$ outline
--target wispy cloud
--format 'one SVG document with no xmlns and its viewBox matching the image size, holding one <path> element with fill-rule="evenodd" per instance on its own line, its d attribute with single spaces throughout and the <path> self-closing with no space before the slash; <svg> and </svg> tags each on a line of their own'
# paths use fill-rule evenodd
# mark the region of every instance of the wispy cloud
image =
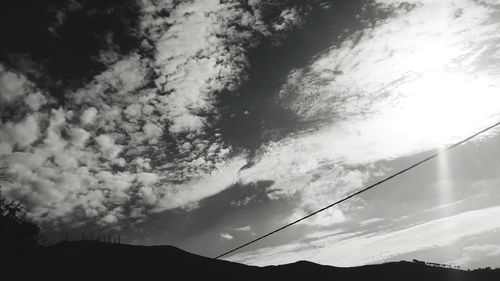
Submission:
<svg viewBox="0 0 500 281">
<path fill-rule="evenodd" d="M 495 105 L 500 101 L 496 91 L 500 86 L 497 73 L 500 69 L 488 59 L 500 40 L 495 30 L 500 27 L 500 22 L 494 16 L 494 8 L 471 1 L 454 2 L 450 1 L 415 1 L 414 6 L 394 8 L 391 16 L 353 34 L 337 47 L 333 47 L 306 67 L 291 71 L 277 100 L 300 117 L 301 121 L 316 124 L 315 128 L 292 134 L 280 140 L 266 144 L 254 160 L 255 164 L 241 172 L 242 181 L 274 180 L 272 196 L 288 196 L 299 193 L 302 202 L 296 216 L 327 205 L 335 199 L 366 184 L 370 175 L 384 173 L 383 169 L 370 165 L 381 160 L 391 160 L 430 150 L 448 144 L 497 121 L 500 113 Z M 324 221 L 332 223 L 342 221 L 342 216 L 333 216 Z"/>
<path fill-rule="evenodd" d="M 243 227 L 235 228 L 235 231 L 247 231 L 251 230 L 251 227 L 249 226 L 245 226 Z"/>
<path fill-rule="evenodd" d="M 373 218 L 371 219 L 365 220 L 360 222 L 359 224 L 362 226 L 364 226 L 372 224 L 382 222 L 386 220 L 383 218 Z"/>
<path fill-rule="evenodd" d="M 394 10 L 390 17 L 354 34 L 337 47 L 333 47 L 306 67 L 294 70 L 290 73 L 277 100 L 300 117 L 302 121 L 316 124 L 315 128 L 299 132 L 264 146 L 254 160 L 254 164 L 241 172 L 242 181 L 274 180 L 272 197 L 298 195 L 300 203 L 291 216 L 292 220 L 331 203 L 341 196 L 365 185 L 372 174 L 386 174 L 371 164 L 381 160 L 392 160 L 422 152 L 448 144 L 497 121 L 500 113 L 494 105 L 500 100 L 495 92 L 500 86 L 498 64 L 493 63 L 491 56 L 500 39 L 494 30 L 500 27 L 500 23 L 494 14 L 496 8 L 471 1 L 453 2 L 414 1 L 414 6 Z M 452 244 L 459 239 L 498 228 L 487 223 L 499 209 L 492 208 L 427 222 L 407 229 L 361 236 L 329 244 L 325 238 L 304 242 L 300 241 L 287 245 L 235 256 L 234 260 L 263 265 L 306 259 L 334 265 L 357 265 L 381 261 L 399 254 Z M 317 227 L 350 221 L 346 211 L 351 206 L 345 205 L 346 210 L 333 209 L 318 218 L 311 218 L 308 225 Z M 468 229 L 458 233 L 456 224 Z"/>
<path fill-rule="evenodd" d="M 462 213 L 448 217 L 429 221 L 406 228 L 393 231 L 343 237 L 344 234 L 335 234 L 317 237 L 317 239 L 305 241 L 298 240 L 287 245 L 264 248 L 228 257 L 233 261 L 259 265 L 280 264 L 292 262 L 299 260 L 309 260 L 315 262 L 340 266 L 353 266 L 387 261 L 392 257 L 406 253 L 415 252 L 420 250 L 431 249 L 453 244 L 461 239 L 500 229 L 500 223 L 493 220 L 500 214 L 500 207 L 492 207 Z"/>
</svg>

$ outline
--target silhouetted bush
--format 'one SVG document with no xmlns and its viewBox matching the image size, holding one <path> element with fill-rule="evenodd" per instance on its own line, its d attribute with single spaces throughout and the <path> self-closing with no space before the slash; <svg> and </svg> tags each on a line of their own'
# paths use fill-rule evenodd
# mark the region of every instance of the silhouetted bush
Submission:
<svg viewBox="0 0 500 281">
<path fill-rule="evenodd" d="M 36 246 L 39 241 L 39 237 L 40 229 L 38 225 L 33 222 L 30 218 L 28 218 L 26 209 L 21 201 L 7 199 L 0 193 L 0 249 L 16 249 Z"/>
<path fill-rule="evenodd" d="M 5 250 L 11 250 L 24 249 L 39 245 L 40 230 L 39 226 L 32 221 L 27 215 L 27 211 L 22 201 L 14 200 L 9 200 L 1 194 L 1 189 L 0 192 L 0 249 Z M 0 163 L 0 181 L 13 183 L 15 177 L 8 173 L 8 165 L 4 163 Z"/>
</svg>

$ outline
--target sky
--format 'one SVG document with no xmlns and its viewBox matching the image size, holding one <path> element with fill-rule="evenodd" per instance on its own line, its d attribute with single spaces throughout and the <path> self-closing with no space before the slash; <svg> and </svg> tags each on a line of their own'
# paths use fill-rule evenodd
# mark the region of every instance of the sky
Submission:
<svg viewBox="0 0 500 281">
<path fill-rule="evenodd" d="M 146 245 L 170 244 L 200 255 L 214 257 L 378 181 L 500 120 L 500 2 L 493 0 L 349 0 L 317 0 L 179 1 L 169 0 L 85 1 L 81 0 L 33 1 L 24 0 L 1 4 L 0 85 L 0 161 L 8 165 L 8 172 L 16 177 L 14 183 L 2 183 L 2 192 L 9 198 L 23 200 L 50 243 L 92 235 L 120 234 L 123 242 Z M 282 264 L 302 260 L 337 266 L 351 266 L 412 259 L 456 265 L 466 268 L 500 267 L 500 172 L 500 131 L 494 129 L 376 188 L 228 256 L 228 260 L 256 265 Z"/>
</svg>

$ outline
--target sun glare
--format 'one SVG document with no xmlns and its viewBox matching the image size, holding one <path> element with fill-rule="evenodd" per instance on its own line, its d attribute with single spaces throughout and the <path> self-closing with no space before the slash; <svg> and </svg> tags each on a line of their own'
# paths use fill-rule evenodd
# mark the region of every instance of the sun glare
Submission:
<svg viewBox="0 0 500 281">
<path fill-rule="evenodd" d="M 408 83 L 401 88 L 401 94 L 405 96 L 402 100 L 400 106 L 400 121 L 405 122 L 414 133 L 431 140 L 438 146 L 442 146 L 486 125 L 499 113 L 498 107 L 500 97 L 493 92 L 494 88 L 484 78 L 480 79 L 467 74 L 450 74 L 443 72 L 432 72 L 423 75 L 413 81 Z"/>
</svg>

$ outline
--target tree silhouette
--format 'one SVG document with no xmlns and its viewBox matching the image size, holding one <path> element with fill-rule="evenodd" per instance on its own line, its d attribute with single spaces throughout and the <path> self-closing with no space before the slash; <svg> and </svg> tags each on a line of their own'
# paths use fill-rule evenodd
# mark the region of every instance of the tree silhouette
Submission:
<svg viewBox="0 0 500 281">
<path fill-rule="evenodd" d="M 28 217 L 28 213 L 22 201 L 16 200 L 9 200 L 2 194 L 0 189 L 0 249 L 8 249 L 12 250 L 23 249 L 38 245 L 39 240 L 40 227 Z M 3 164 L 0 168 L 0 181 L 12 182 L 14 178 L 7 173 L 7 166 Z"/>
</svg>

